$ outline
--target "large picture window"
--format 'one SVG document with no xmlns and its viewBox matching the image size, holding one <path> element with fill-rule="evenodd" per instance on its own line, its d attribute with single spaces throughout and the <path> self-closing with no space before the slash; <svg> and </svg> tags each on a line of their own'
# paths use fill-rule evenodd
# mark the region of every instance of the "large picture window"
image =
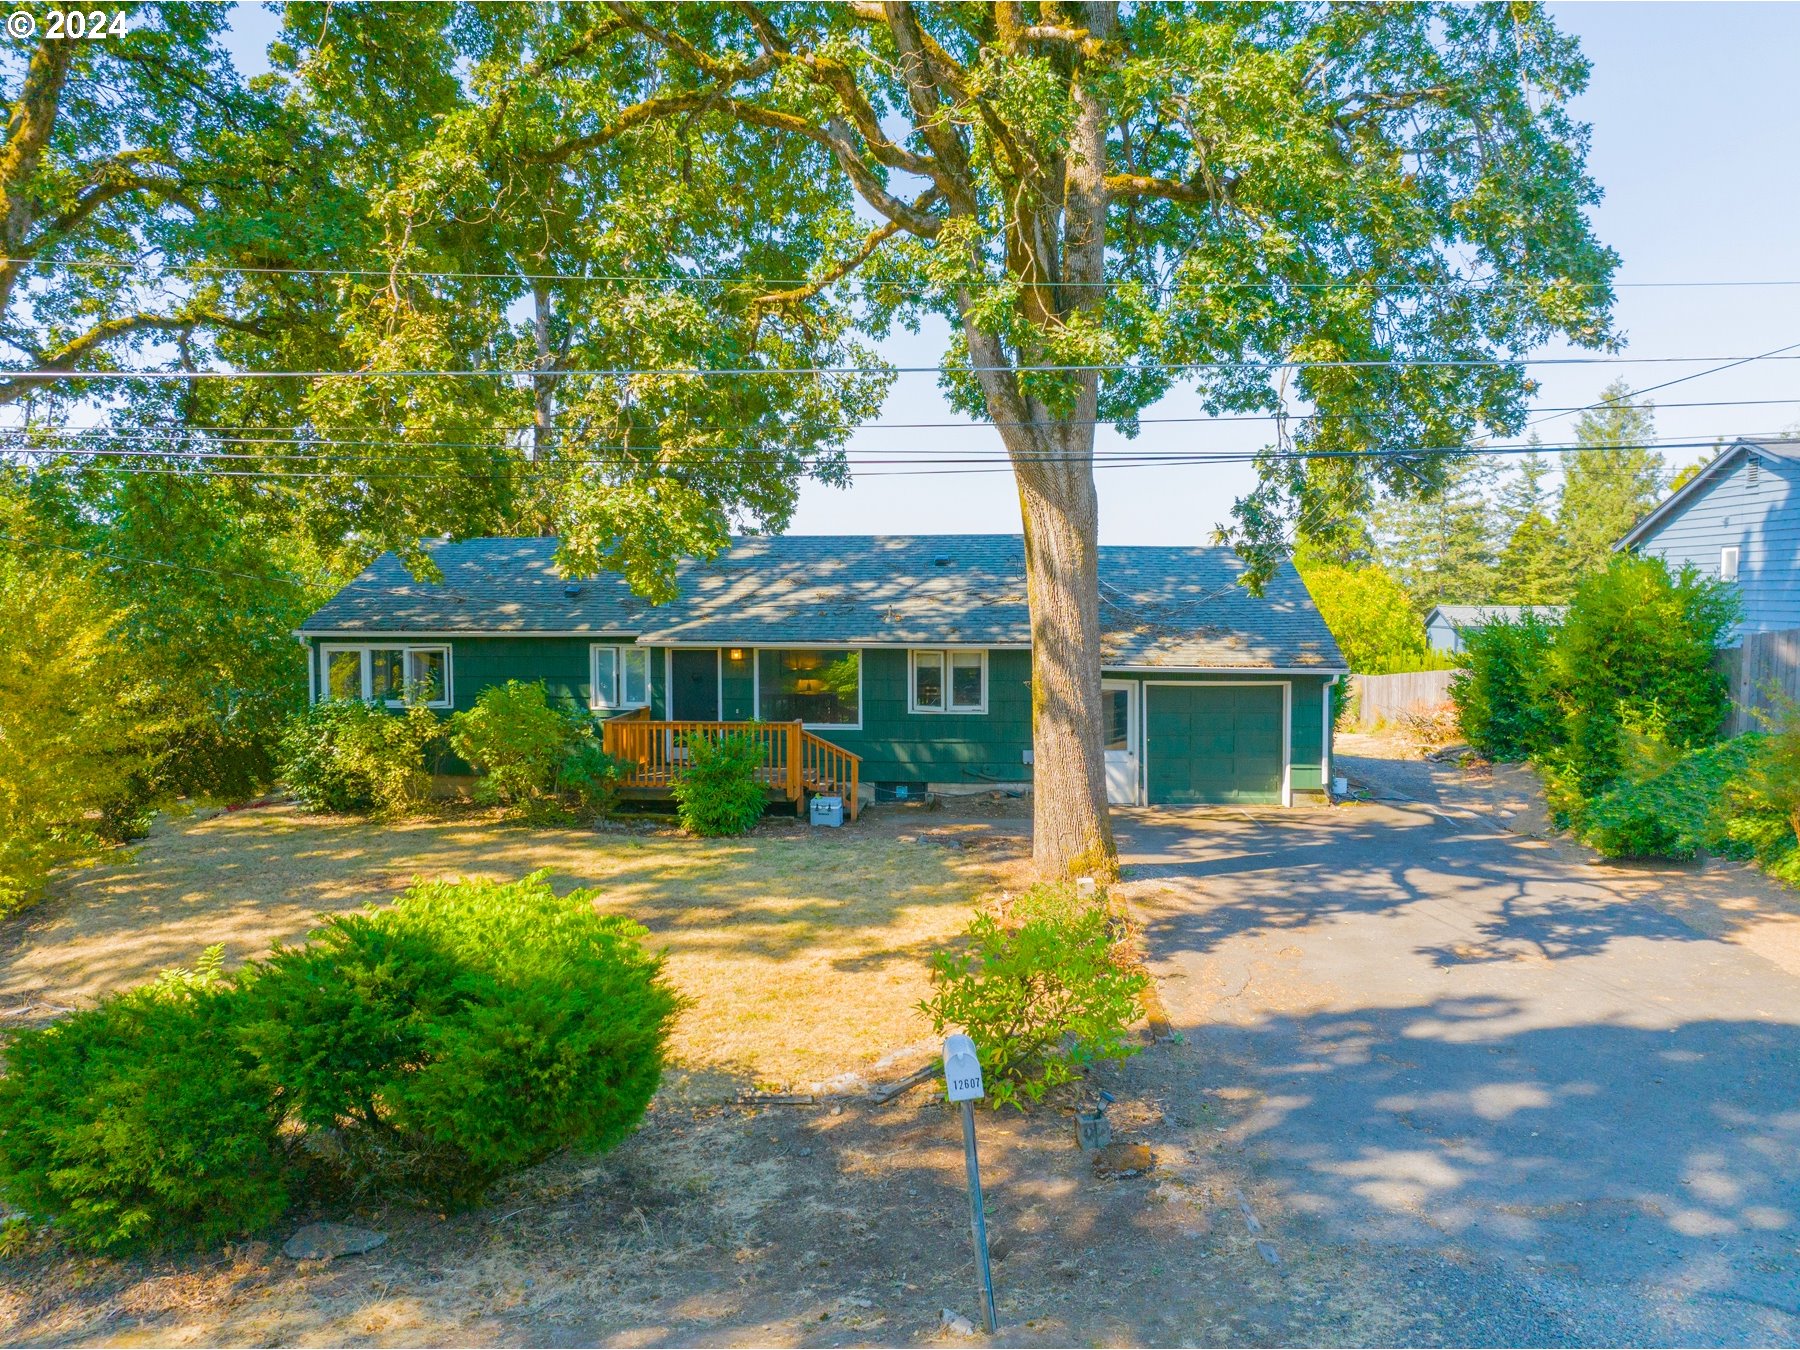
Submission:
<svg viewBox="0 0 1800 1350">
<path fill-rule="evenodd" d="M 987 656 L 986 651 L 916 650 L 911 653 L 910 709 L 914 712 L 984 713 L 987 708 Z"/>
<path fill-rule="evenodd" d="M 335 645 L 324 648 L 325 697 L 379 702 L 397 708 L 413 701 L 435 709 L 451 707 L 450 649 L 446 646 L 374 645 L 352 647 Z"/>
<path fill-rule="evenodd" d="M 858 727 L 861 723 L 861 667 L 859 650 L 776 649 L 759 652 L 759 717 L 771 721 L 800 721 L 812 727 Z"/>
<path fill-rule="evenodd" d="M 650 652 L 648 648 L 602 644 L 594 644 L 591 649 L 591 707 L 598 709 L 631 709 L 649 706 L 650 700 Z"/>
</svg>

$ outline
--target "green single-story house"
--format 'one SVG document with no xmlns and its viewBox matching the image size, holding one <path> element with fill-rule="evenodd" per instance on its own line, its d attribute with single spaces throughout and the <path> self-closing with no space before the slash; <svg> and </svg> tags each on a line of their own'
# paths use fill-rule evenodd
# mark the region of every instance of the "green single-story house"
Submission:
<svg viewBox="0 0 1800 1350">
<path fill-rule="evenodd" d="M 860 758 L 861 793 L 964 792 L 1031 782 L 1031 649 L 1022 542 L 1018 535 L 742 537 L 714 561 L 682 563 L 677 600 L 651 606 L 614 575 L 570 580 L 556 569 L 554 538 L 487 538 L 428 545 L 443 581 L 416 582 L 393 554 L 381 557 L 302 625 L 312 698 L 355 697 L 394 703 L 409 684 L 444 710 L 469 708 L 484 688 L 511 678 L 545 681 L 552 694 L 605 718 L 784 723 Z M 1297 573 L 1285 564 L 1259 597 L 1238 583 L 1244 564 L 1225 547 L 1102 547 L 1099 565 L 1108 790 L 1115 804 L 1282 804 L 1323 794 L 1330 781 L 1329 687 L 1348 667 Z"/>
</svg>

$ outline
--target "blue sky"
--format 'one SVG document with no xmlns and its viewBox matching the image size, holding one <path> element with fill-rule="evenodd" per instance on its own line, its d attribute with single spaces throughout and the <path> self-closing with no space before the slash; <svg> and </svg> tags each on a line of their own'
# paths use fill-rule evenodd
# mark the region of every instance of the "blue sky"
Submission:
<svg viewBox="0 0 1800 1350">
<path fill-rule="evenodd" d="M 1559 24 L 1577 36 L 1593 64 L 1591 83 L 1576 109 L 1593 126 L 1590 168 L 1607 194 L 1595 213 L 1598 235 L 1623 256 L 1617 320 L 1632 356 L 1720 356 L 1761 352 L 1800 341 L 1800 285 L 1715 288 L 1634 288 L 1630 283 L 1720 281 L 1800 281 L 1800 134 L 1796 134 L 1794 54 L 1800 51 L 1800 4 L 1581 3 L 1551 5 Z M 806 533 L 1014 532 L 1019 505 L 1009 472 L 932 477 L 864 476 L 847 490 L 808 484 L 791 529 Z M 1111 543 L 1204 543 L 1252 481 L 1247 465 L 1101 469 L 1101 540 Z M 1800 422 L 1800 362 L 1766 362 L 1685 383 L 1657 397 L 1663 402 L 1795 398 L 1785 405 L 1660 408 L 1656 422 L 1661 435 L 1709 443 L 1718 436 L 1764 433 Z M 1641 386 L 1700 371 L 1697 366 L 1544 367 L 1542 406 L 1591 403 L 1616 373 Z M 1193 452 L 1254 450 L 1261 441 L 1258 423 L 1147 425 L 1135 447 Z M 991 453 L 999 442 L 990 429 L 922 429 L 891 425 L 864 428 L 851 443 L 854 455 L 921 446 Z M 883 423 L 955 421 L 929 376 L 901 376 L 883 409 Z M 942 331 L 889 341 L 884 352 L 896 365 L 931 365 L 942 357 Z M 238 49 L 247 67 L 256 68 L 274 22 L 246 6 L 239 11 Z M 1150 413 L 1191 417 L 1198 406 L 1178 393 Z M 1546 440 L 1567 434 L 1571 416 L 1543 425 Z M 1676 465 L 1700 457 L 1701 450 L 1671 450 Z M 1102 428 L 1102 445 L 1124 441 Z"/>
</svg>

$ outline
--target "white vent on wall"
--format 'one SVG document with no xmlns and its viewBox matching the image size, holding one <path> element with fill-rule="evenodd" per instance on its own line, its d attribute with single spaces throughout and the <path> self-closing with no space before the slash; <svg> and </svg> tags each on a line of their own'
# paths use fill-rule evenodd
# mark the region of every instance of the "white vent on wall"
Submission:
<svg viewBox="0 0 1800 1350">
<path fill-rule="evenodd" d="M 1752 489 L 1757 488 L 1759 481 L 1760 461 L 1753 455 L 1748 458 L 1747 473 L 1747 486 Z"/>
<path fill-rule="evenodd" d="M 1719 571 L 1720 581 L 1734 581 L 1738 579 L 1739 572 L 1740 546 L 1726 546 L 1721 549 Z"/>
</svg>

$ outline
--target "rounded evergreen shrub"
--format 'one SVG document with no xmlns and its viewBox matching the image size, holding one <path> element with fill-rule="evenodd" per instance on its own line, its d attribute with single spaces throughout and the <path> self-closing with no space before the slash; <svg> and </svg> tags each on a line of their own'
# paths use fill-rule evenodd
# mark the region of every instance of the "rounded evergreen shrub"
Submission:
<svg viewBox="0 0 1800 1350">
<path fill-rule="evenodd" d="M 554 786 L 559 799 L 579 816 L 592 817 L 607 814 L 617 805 L 619 784 L 628 766 L 604 752 L 598 741 L 589 735 L 579 739 L 568 748 L 557 770 Z"/>
<path fill-rule="evenodd" d="M 472 882 L 417 884 L 389 910 L 333 919 L 304 947 L 279 950 L 259 966 L 252 994 L 257 1016 L 246 1037 L 271 1079 L 284 1085 L 296 1116 L 310 1127 L 338 1129 L 355 1166 L 373 1170 L 375 1180 L 420 1191 L 451 1205 L 474 1202 L 497 1178 L 567 1147 L 607 1149 L 635 1128 L 660 1080 L 665 1042 L 680 1001 L 661 976 L 661 957 L 644 950 L 645 929 L 629 920 L 596 912 L 591 891 L 557 897 L 541 871 L 514 883 Z"/>
<path fill-rule="evenodd" d="M 757 776 L 766 756 L 758 738 L 744 733 L 729 733 L 716 736 L 695 734 L 686 738 L 687 766 L 676 776 L 672 789 L 677 804 L 678 816 L 684 828 L 695 834 L 712 837 L 742 835 L 754 827 L 768 804 L 767 790 Z"/>
<path fill-rule="evenodd" d="M 70 1244 L 94 1250 L 206 1245 L 265 1228 L 281 1216 L 287 1203 L 276 1094 L 237 1040 L 242 994 L 218 976 L 216 948 L 198 975 L 177 975 L 108 999 L 46 1027 L 23 1030 L 6 1047 L 6 1074 L 0 1078 L 0 1196 L 35 1220 L 48 1222 Z"/>
</svg>

